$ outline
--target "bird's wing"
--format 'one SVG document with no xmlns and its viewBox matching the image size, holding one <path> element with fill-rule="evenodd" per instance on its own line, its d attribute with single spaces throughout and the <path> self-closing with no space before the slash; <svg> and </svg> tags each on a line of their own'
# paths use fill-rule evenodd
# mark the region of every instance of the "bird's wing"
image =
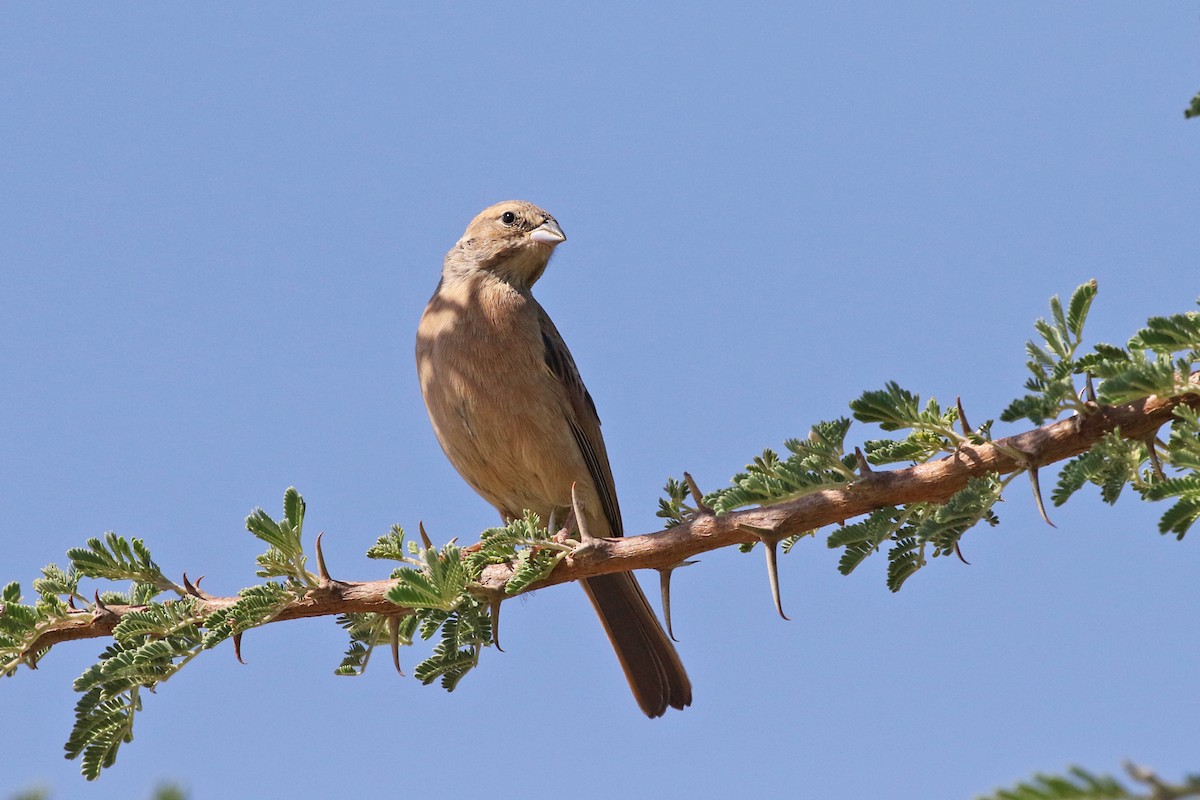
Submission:
<svg viewBox="0 0 1200 800">
<path fill-rule="evenodd" d="M 600 421 L 593 402 L 580 376 L 572 356 L 549 316 L 539 305 L 537 309 L 546 365 L 559 382 L 566 396 L 570 412 L 567 420 L 597 492 L 612 536 L 623 536 L 623 530 L 614 482 L 600 428 Z"/>
</svg>

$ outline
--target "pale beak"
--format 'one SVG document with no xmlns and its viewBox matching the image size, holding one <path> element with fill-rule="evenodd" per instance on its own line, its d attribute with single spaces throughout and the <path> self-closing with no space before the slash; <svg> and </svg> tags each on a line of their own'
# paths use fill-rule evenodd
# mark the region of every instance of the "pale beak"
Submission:
<svg viewBox="0 0 1200 800">
<path fill-rule="evenodd" d="M 530 232 L 529 236 L 534 241 L 552 246 L 565 241 L 566 237 L 562 230 L 555 220 L 549 219 L 542 224 Z"/>
</svg>

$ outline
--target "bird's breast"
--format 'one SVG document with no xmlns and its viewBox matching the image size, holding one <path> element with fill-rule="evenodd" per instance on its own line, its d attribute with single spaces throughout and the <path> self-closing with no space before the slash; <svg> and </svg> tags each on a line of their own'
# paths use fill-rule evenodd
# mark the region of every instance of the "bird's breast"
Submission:
<svg viewBox="0 0 1200 800">
<path fill-rule="evenodd" d="M 587 472 L 570 430 L 562 393 L 545 362 L 537 308 L 531 299 L 499 287 L 465 286 L 439 290 L 427 308 L 418 331 L 417 362 L 421 390 L 436 434 L 448 458 L 466 481 L 505 516 L 514 516 L 526 509 L 537 511 L 546 523 L 550 510 L 570 503 L 570 483 Z"/>
</svg>

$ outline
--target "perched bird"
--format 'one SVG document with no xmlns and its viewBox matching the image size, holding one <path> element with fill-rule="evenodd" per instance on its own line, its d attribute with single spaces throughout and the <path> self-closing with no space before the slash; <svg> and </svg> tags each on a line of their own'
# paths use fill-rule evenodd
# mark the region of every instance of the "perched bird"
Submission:
<svg viewBox="0 0 1200 800">
<path fill-rule="evenodd" d="M 507 201 L 491 206 L 476 217 L 445 258 L 441 280 L 421 319 L 416 342 L 416 360 L 423 397 L 438 440 L 457 471 L 507 522 L 533 510 L 546 525 L 557 525 L 569 517 L 574 483 L 588 532 L 597 538 L 624 535 L 613 479 L 595 406 L 556 327 L 530 291 L 542 275 L 556 246 L 567 238 L 553 216 L 526 201 Z M 681 709 L 691 703 L 691 686 L 681 661 L 631 572 L 587 578 L 582 584 L 598 613 L 639 705 L 650 718 L 662 715 L 668 706 Z"/>
</svg>

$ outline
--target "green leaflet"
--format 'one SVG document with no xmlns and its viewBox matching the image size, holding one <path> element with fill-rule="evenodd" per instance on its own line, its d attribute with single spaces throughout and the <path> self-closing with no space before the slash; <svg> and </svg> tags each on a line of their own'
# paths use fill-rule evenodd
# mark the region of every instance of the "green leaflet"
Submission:
<svg viewBox="0 0 1200 800">
<path fill-rule="evenodd" d="M 412 644 L 412 638 L 418 618 L 411 614 L 397 619 L 374 613 L 341 614 L 337 619 L 338 624 L 346 630 L 350 637 L 350 643 L 339 666 L 335 671 L 337 675 L 356 676 L 364 673 L 375 647 L 390 643 L 392 633 L 390 626 L 395 619 L 397 625 L 396 636 L 397 644 L 407 646 Z"/>
<path fill-rule="evenodd" d="M 1073 376 L 1083 371 L 1075 359 L 1075 355 L 1082 342 L 1082 333 L 1087 313 L 1097 292 L 1097 283 L 1093 280 L 1078 287 L 1072 295 L 1065 314 L 1058 295 L 1050 299 L 1051 321 L 1040 319 L 1034 325 L 1042 340 L 1042 345 L 1027 342 L 1026 351 L 1029 358 L 1027 366 L 1033 376 L 1024 385 L 1033 393 L 1013 401 L 999 416 L 1002 421 L 1011 422 L 1024 418 L 1038 425 L 1068 409 L 1084 410 L 1084 405 L 1079 399 Z"/>
<path fill-rule="evenodd" d="M 403 562 L 407 560 L 407 550 L 405 545 L 403 528 L 399 525 L 393 525 L 389 533 L 378 538 L 373 546 L 367 550 L 366 554 L 369 558 L 394 560 Z"/>
<path fill-rule="evenodd" d="M 141 610 L 130 611 L 124 614 L 113 632 L 114 637 L 119 641 L 128 642 L 140 637 L 165 637 L 182 633 L 199 638 L 198 626 L 200 618 L 195 611 L 195 601 L 191 596 L 174 601 L 150 605 Z"/>
<path fill-rule="evenodd" d="M 246 528 L 256 537 L 268 544 L 268 551 L 256 558 L 260 568 L 256 574 L 260 577 L 281 577 L 309 587 L 317 585 L 317 580 L 306 568 L 306 557 L 303 552 L 302 537 L 305 503 L 295 487 L 289 487 L 284 494 L 284 518 L 275 521 L 262 508 L 254 509 L 245 521 Z"/>
<path fill-rule="evenodd" d="M 1009 789 L 998 790 L 993 794 L 982 796 L 976 800 L 1119 800 L 1136 798 L 1127 789 L 1110 776 L 1097 776 L 1078 767 L 1071 767 L 1065 776 L 1037 774 L 1031 780 L 1022 782 Z M 1171 796 L 1184 797 L 1180 794 Z"/>
<path fill-rule="evenodd" d="M 944 504 L 915 503 L 902 507 L 888 507 L 876 510 L 861 521 L 835 529 L 827 538 L 827 546 L 832 549 L 843 548 L 838 571 L 848 575 L 869 556 L 890 542 L 888 554 L 887 585 L 893 591 L 898 591 L 907 579 L 926 564 L 925 553 L 930 546 L 934 557 L 955 554 L 958 541 L 967 530 L 982 521 L 994 526 L 999 521 L 991 509 L 1001 496 L 1002 483 L 993 475 L 973 479 Z"/>
<path fill-rule="evenodd" d="M 421 662 L 414 671 L 414 676 L 426 685 L 440 678 L 441 686 L 448 691 L 453 691 L 464 676 L 477 665 L 481 647 L 492 642 L 492 626 L 486 608 L 469 597 L 455 611 L 447 613 L 432 609 L 421 626 L 422 638 L 429 639 L 440 629 L 441 633 L 440 640 L 430 657 Z"/>
<path fill-rule="evenodd" d="M 87 539 L 87 548 L 71 548 L 66 554 L 78 576 L 114 580 L 132 580 L 167 590 L 178 590 L 174 583 L 168 580 L 151 557 L 150 552 L 141 539 L 136 538 L 128 540 L 110 531 L 102 539 L 94 537 Z"/>
<path fill-rule="evenodd" d="M 512 521 L 505 526 L 487 529 L 481 534 L 480 548 L 466 557 L 467 570 L 472 579 L 477 578 L 488 564 L 512 563 L 515 571 L 506 584 L 505 590 L 508 595 L 518 594 L 548 575 L 573 548 L 575 544 L 557 540 L 534 513 L 527 511 L 523 518 Z"/>
<path fill-rule="evenodd" d="M 205 621 L 206 632 L 201 642 L 203 649 L 210 649 L 232 636 L 268 622 L 290 604 L 296 595 L 280 583 L 269 582 L 240 590 L 239 600 L 232 605 L 211 614 Z"/>
<path fill-rule="evenodd" d="M 440 552 L 433 547 L 420 550 L 418 558 L 422 563 L 422 569 L 405 568 L 397 572 L 398 583 L 388 594 L 388 599 L 395 604 L 415 609 L 436 609 L 448 612 L 453 609 L 465 592 L 467 576 L 460 549 L 456 545 L 448 544 Z"/>
<path fill-rule="evenodd" d="M 75 725 L 65 745 L 66 757 L 73 759 L 82 755 L 81 772 L 89 780 L 97 779 L 103 768 L 111 766 L 115 761 L 118 749 L 122 743 L 133 741 L 132 727 L 135 712 L 141 710 L 140 694 L 136 688 L 109 697 L 98 687 L 90 690 L 78 701 L 75 711 Z"/>
<path fill-rule="evenodd" d="M 817 423 L 805 439 L 789 439 L 784 442 L 789 455 L 782 459 L 774 450 L 766 449 L 731 480 L 731 487 L 713 492 L 704 497 L 704 503 L 718 514 L 753 505 L 768 505 L 788 501 L 830 485 L 844 485 L 855 478 L 855 456 L 844 454 L 844 439 L 851 423 L 846 417 L 836 420 Z M 659 515 L 695 513 L 693 509 L 684 507 L 682 485 L 677 481 L 667 483 L 668 500 L 660 500 Z"/>
<path fill-rule="evenodd" d="M 1088 482 L 1101 487 L 1101 496 L 1105 503 L 1114 504 L 1125 486 L 1130 482 L 1138 480 L 1140 466 L 1149 457 L 1144 443 L 1122 439 L 1115 432 L 1104 437 L 1087 452 L 1069 461 L 1061 468 L 1056 486 L 1052 494 L 1052 502 L 1057 506 L 1063 505 L 1071 495 Z"/>
</svg>

